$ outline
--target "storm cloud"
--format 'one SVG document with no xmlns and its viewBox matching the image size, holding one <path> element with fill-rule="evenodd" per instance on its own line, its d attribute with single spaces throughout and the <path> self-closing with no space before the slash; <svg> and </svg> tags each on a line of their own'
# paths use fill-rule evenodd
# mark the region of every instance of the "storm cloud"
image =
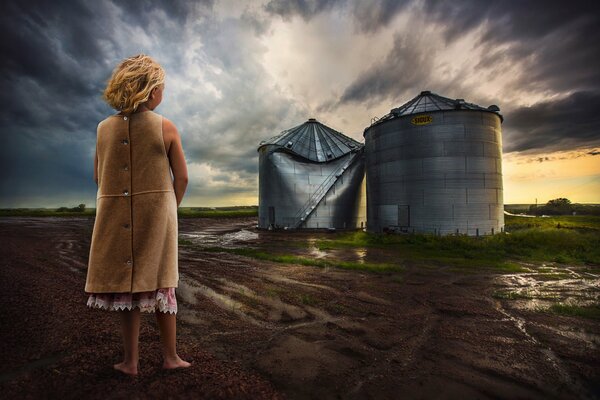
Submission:
<svg viewBox="0 0 600 400">
<path fill-rule="evenodd" d="M 600 108 L 600 92 L 576 92 L 571 95 L 556 101 L 541 102 L 529 107 L 520 108 L 512 112 L 504 127 L 505 132 L 505 151 L 538 152 L 540 148 L 552 151 L 598 146 L 600 136 L 600 116 L 598 112 Z"/>
<path fill-rule="evenodd" d="M 504 151 L 533 154 L 588 148 L 589 157 L 600 144 L 599 123 L 595 113 L 600 103 L 600 29 L 600 14 L 594 2 L 409 1 L 378 0 L 373 2 L 329 0 L 217 1 L 59 1 L 4 1 L 0 7 L 0 30 L 3 59 L 0 66 L 2 84 L 1 101 L 0 191 L 3 207 L 76 205 L 82 202 L 94 207 L 96 186 L 92 178 L 97 123 L 113 112 L 101 99 L 102 90 L 115 65 L 124 58 L 141 52 L 154 56 L 167 71 L 165 98 L 157 111 L 177 123 L 191 176 L 184 205 L 257 204 L 257 144 L 262 141 L 313 116 L 358 140 L 371 117 L 398 106 L 425 89 L 484 105 L 499 104 L 504 116 Z"/>
</svg>

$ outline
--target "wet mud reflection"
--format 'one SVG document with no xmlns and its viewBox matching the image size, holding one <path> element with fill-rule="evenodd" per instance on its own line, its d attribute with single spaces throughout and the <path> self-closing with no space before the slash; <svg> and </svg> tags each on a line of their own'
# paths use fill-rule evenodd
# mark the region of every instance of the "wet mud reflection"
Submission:
<svg viewBox="0 0 600 400">
<path fill-rule="evenodd" d="M 334 238 L 339 232 L 279 232 L 257 231 L 255 218 L 194 219 L 180 219 L 178 314 L 183 342 L 195 342 L 225 362 L 234 359 L 250 371 L 256 371 L 291 398 L 396 398 L 399 392 L 407 398 L 434 398 L 443 392 L 454 398 L 592 398 L 600 381 L 600 329 L 596 319 L 543 311 L 552 304 L 598 304 L 600 271 L 597 266 L 521 263 L 528 271 L 504 274 L 500 271 L 483 268 L 475 272 L 455 270 L 439 263 L 406 263 L 401 271 L 379 273 L 267 261 L 217 249 L 250 248 L 272 253 L 290 254 L 321 259 L 398 263 L 398 255 L 387 249 L 317 249 L 317 240 Z M 92 219 L 8 218 L 0 223 L 5 243 L 6 276 L 26 276 L 28 283 L 53 283 L 53 292 L 76 282 L 82 285 L 89 251 L 89 239 L 93 225 Z M 62 321 L 68 319 L 69 311 L 55 303 L 57 311 L 65 310 Z M 24 299 L 30 294 L 22 289 Z"/>
<path fill-rule="evenodd" d="M 503 289 L 497 292 L 498 297 L 503 297 L 515 300 L 514 304 L 517 308 L 534 310 L 549 306 L 558 302 L 570 305 L 586 306 L 598 304 L 600 300 L 600 276 L 598 268 L 593 269 L 588 266 L 569 266 L 553 264 L 543 264 L 538 267 L 530 267 L 531 272 L 515 274 L 508 274 L 497 277 L 497 284 Z"/>
</svg>

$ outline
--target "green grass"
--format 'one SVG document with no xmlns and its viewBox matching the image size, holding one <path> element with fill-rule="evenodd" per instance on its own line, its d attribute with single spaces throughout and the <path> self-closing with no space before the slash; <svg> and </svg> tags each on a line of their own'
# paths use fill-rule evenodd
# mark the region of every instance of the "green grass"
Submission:
<svg viewBox="0 0 600 400">
<path fill-rule="evenodd" d="M 304 304 L 309 305 L 313 305 L 317 303 L 317 301 L 311 294 L 303 293 L 304 294 L 299 294 L 298 297 L 301 303 Z"/>
<path fill-rule="evenodd" d="M 258 207 L 254 206 L 236 206 L 234 207 L 219 207 L 215 208 L 189 207 L 178 207 L 178 216 L 181 218 L 196 218 L 200 217 L 209 218 L 225 218 L 248 217 L 258 217 Z M 81 216 L 94 217 L 96 213 L 96 208 L 86 208 L 83 212 L 73 211 L 57 211 L 59 208 L 4 208 L 0 210 L 0 217 L 13 216 L 52 217 L 66 217 Z"/>
<path fill-rule="evenodd" d="M 596 304 L 588 306 L 571 305 L 562 303 L 557 303 L 552 305 L 546 310 L 556 314 L 570 316 L 580 317 L 592 319 L 596 320 L 600 320 L 600 304 Z"/>
<path fill-rule="evenodd" d="M 508 225 L 511 233 L 475 237 L 463 235 L 436 236 L 429 234 L 390 235 L 365 232 L 360 231 L 344 233 L 330 239 L 323 239 L 316 241 L 316 246 L 322 250 L 349 247 L 390 249 L 398 253 L 401 258 L 416 260 L 422 260 L 446 262 L 456 267 L 465 268 L 472 266 L 490 267 L 504 272 L 516 272 L 525 271 L 516 261 L 544 261 L 571 264 L 600 264 L 600 226 L 596 229 L 597 217 L 566 216 L 553 219 L 576 229 L 566 229 L 547 226 L 545 222 L 541 222 L 539 227 L 527 227 Z"/>
<path fill-rule="evenodd" d="M 502 262 L 498 262 L 495 266 L 495 267 L 498 271 L 508 273 L 529 272 L 529 269 L 525 268 L 521 265 L 517 263 L 509 261 L 506 261 Z"/>
<path fill-rule="evenodd" d="M 28 217 L 71 217 L 75 216 L 90 217 L 95 217 L 95 208 L 87 209 L 87 208 L 83 211 L 57 211 L 57 208 L 2 208 L 0 211 L 0 217 L 14 216 L 21 217 L 27 216 Z"/>
<path fill-rule="evenodd" d="M 511 300 L 524 299 L 532 299 L 535 297 L 529 293 L 525 292 L 508 291 L 502 290 L 501 291 L 497 291 L 492 294 L 492 297 L 499 299 L 507 299 Z"/>
<path fill-rule="evenodd" d="M 335 303 L 331 305 L 331 307 L 335 312 L 339 314 L 346 313 L 350 310 L 349 308 L 343 305 L 338 303 Z"/>
<path fill-rule="evenodd" d="M 544 281 L 548 281 L 561 280 L 573 278 L 573 275 L 567 272 L 555 272 L 553 273 L 546 273 L 536 274 L 535 278 L 538 280 Z"/>
<path fill-rule="evenodd" d="M 285 292 L 285 290 L 277 287 L 271 286 L 269 286 L 265 288 L 265 294 L 270 297 L 279 297 L 280 295 L 281 294 Z"/>
<path fill-rule="evenodd" d="M 522 229 L 538 228 L 574 229 L 583 231 L 594 230 L 600 231 L 600 216 L 585 215 L 565 216 L 539 217 L 534 218 L 505 215 L 505 228 L 507 232 L 511 232 Z"/>
<path fill-rule="evenodd" d="M 209 218 L 225 218 L 248 217 L 258 217 L 258 207 L 254 206 L 238 206 L 236 207 L 219 207 L 214 209 L 197 207 L 178 207 L 178 216 L 182 218 L 196 218 L 200 217 Z"/>
<path fill-rule="evenodd" d="M 356 270 L 372 272 L 399 272 L 404 270 L 403 266 L 389 263 L 370 263 L 317 259 L 306 257 L 284 254 L 276 254 L 248 248 L 234 248 L 212 247 L 202 248 L 203 251 L 224 252 L 250 257 L 257 259 L 266 260 L 281 263 L 297 264 L 304 265 L 322 267 L 333 267 L 352 270 Z"/>
</svg>

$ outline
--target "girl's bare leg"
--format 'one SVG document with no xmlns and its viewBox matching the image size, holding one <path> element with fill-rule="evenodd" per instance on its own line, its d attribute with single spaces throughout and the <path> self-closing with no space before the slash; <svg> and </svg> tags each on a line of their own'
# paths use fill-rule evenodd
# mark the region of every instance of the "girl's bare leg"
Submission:
<svg viewBox="0 0 600 400">
<path fill-rule="evenodd" d="M 118 364 L 114 364 L 114 368 L 129 375 L 138 375 L 139 347 L 140 309 L 138 308 L 134 308 L 131 310 L 125 310 L 119 311 L 121 318 L 122 331 L 124 351 L 124 361 Z"/>
<path fill-rule="evenodd" d="M 190 367 L 190 363 L 181 359 L 177 354 L 176 349 L 176 314 L 172 314 L 167 312 L 162 312 L 156 311 L 156 317 L 159 328 L 164 361 L 163 364 L 163 368 L 170 369 L 185 367 Z"/>
</svg>

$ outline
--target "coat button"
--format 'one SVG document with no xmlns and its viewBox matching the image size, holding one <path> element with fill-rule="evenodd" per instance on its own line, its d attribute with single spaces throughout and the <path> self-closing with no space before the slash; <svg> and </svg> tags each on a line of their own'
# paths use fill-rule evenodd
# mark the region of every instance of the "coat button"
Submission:
<svg viewBox="0 0 600 400">
<path fill-rule="evenodd" d="M 132 261 L 131 260 L 127 260 L 126 263 L 129 267 L 130 266 L 132 265 Z"/>
<path fill-rule="evenodd" d="M 128 144 L 128 140 L 126 139 L 125 139 L 121 141 L 123 142 L 122 143 L 126 145 Z"/>
<path fill-rule="evenodd" d="M 123 224 L 124 229 L 125 228 L 129 228 L 130 225 L 128 223 L 124 223 L 126 224 Z"/>
<path fill-rule="evenodd" d="M 125 195 L 123 196 L 127 196 L 129 194 L 128 190 L 124 190 L 123 194 Z"/>
<path fill-rule="evenodd" d="M 126 120 L 128 119 L 127 116 L 124 116 L 123 119 Z"/>
<path fill-rule="evenodd" d="M 129 169 L 127 165 L 126 165 L 122 168 L 127 171 Z"/>
</svg>

